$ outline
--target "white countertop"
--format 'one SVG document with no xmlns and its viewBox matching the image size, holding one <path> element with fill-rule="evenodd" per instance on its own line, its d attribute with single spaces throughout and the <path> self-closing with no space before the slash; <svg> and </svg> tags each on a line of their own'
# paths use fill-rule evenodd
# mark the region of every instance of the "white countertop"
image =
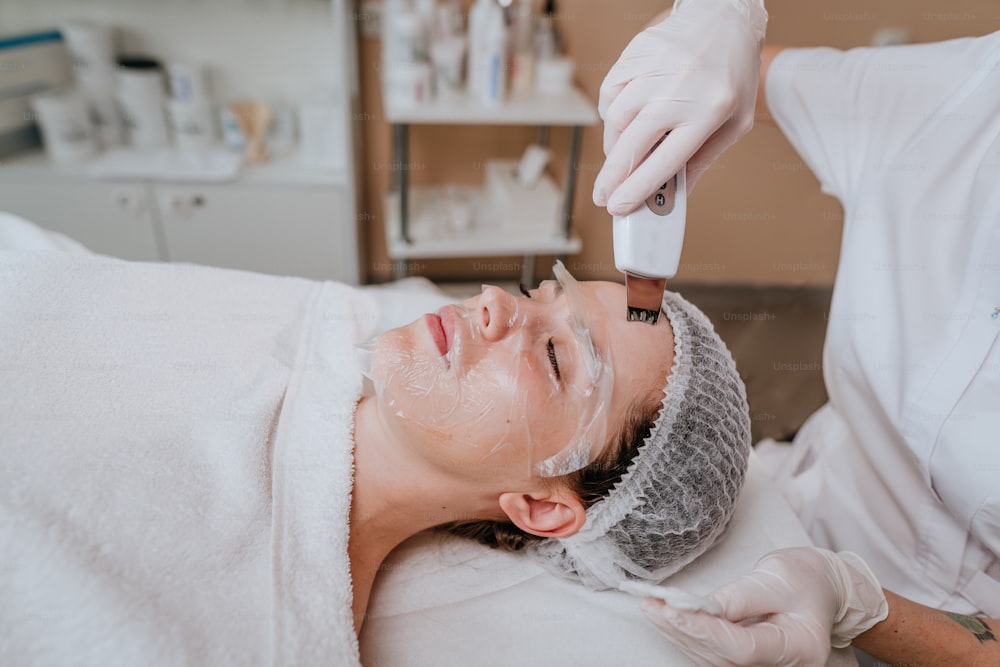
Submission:
<svg viewBox="0 0 1000 667">
<path fill-rule="evenodd" d="M 346 186 L 348 182 L 346 169 L 321 169 L 303 165 L 297 152 L 273 158 L 267 162 L 256 165 L 243 166 L 234 180 L 221 182 L 217 181 L 182 181 L 189 184 L 221 185 L 232 184 L 278 185 L 311 187 Z M 82 181 L 103 182 L 87 173 L 88 162 L 69 165 L 53 163 L 43 151 L 36 150 L 19 153 L 0 159 L 0 182 L 77 182 Z M 135 181 L 180 182 L 172 180 L 139 178 Z M 129 179 L 115 178 L 110 180 L 116 182 Z"/>
</svg>

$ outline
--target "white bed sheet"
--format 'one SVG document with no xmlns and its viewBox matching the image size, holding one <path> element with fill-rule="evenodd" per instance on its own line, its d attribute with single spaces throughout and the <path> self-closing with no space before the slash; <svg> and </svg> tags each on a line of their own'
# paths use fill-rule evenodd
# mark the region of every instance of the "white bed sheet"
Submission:
<svg viewBox="0 0 1000 667">
<path fill-rule="evenodd" d="M 434 532 L 417 535 L 394 551 L 380 569 L 361 637 L 362 664 L 374 666 L 403 665 L 408 667 L 466 665 L 488 666 L 626 665 L 635 666 L 693 665 L 649 624 L 638 607 L 639 599 L 614 591 L 594 592 L 552 575 L 524 555 L 493 550 L 459 537 Z M 745 488 L 729 528 L 721 543 L 669 580 L 670 584 L 701 595 L 751 570 L 758 557 L 776 548 L 810 544 L 809 538 L 788 505 L 771 486 L 767 474 L 752 454 Z M 828 665 L 856 665 L 849 650 L 835 651 Z"/>
</svg>

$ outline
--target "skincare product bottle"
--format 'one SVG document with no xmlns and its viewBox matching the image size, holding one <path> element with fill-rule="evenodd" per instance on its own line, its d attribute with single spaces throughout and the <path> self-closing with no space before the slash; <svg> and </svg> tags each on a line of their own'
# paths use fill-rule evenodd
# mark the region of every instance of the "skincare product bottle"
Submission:
<svg viewBox="0 0 1000 667">
<path fill-rule="evenodd" d="M 496 3 L 490 3 L 490 8 L 483 26 L 482 43 L 482 64 L 483 68 L 480 95 L 480 100 L 487 104 L 498 104 L 504 100 L 507 82 L 507 45 L 508 39 L 507 28 L 503 12 Z"/>
<path fill-rule="evenodd" d="M 418 19 L 419 27 L 419 33 L 413 60 L 420 62 L 425 62 L 430 61 L 430 48 L 434 38 L 434 28 L 436 9 L 436 0 L 416 0 L 414 13 Z"/>
<path fill-rule="evenodd" d="M 522 93 L 531 89 L 534 77 L 535 59 L 534 30 L 532 11 L 532 0 L 518 0 L 516 5 L 511 26 L 511 88 L 512 93 Z"/>
<path fill-rule="evenodd" d="M 393 19 L 395 27 L 395 38 L 398 42 L 398 59 L 391 65 L 408 64 L 424 61 L 424 50 L 426 46 L 421 19 L 416 12 L 407 10 L 401 13 Z"/>
<path fill-rule="evenodd" d="M 536 58 L 540 60 L 557 57 L 559 51 L 558 37 L 554 26 L 554 15 L 556 11 L 554 0 L 547 0 L 543 14 L 539 19 L 537 31 L 535 35 L 535 52 Z"/>
<path fill-rule="evenodd" d="M 467 74 L 469 91 L 476 99 L 480 98 L 484 87 L 486 49 L 485 38 L 486 24 L 489 19 L 489 14 L 494 7 L 494 0 L 476 0 L 469 13 L 468 30 L 468 61 Z"/>
<path fill-rule="evenodd" d="M 382 59 L 382 75 L 391 74 L 394 67 L 421 61 L 421 55 L 425 49 L 421 19 L 415 10 L 410 0 L 384 0 L 382 15 L 382 32 L 381 37 Z"/>
<path fill-rule="evenodd" d="M 457 0 L 448 0 L 436 6 L 435 20 L 433 34 L 434 39 L 460 36 L 465 40 L 463 17 L 461 9 Z"/>
<path fill-rule="evenodd" d="M 434 75 L 434 89 L 436 95 L 444 97 L 455 97 L 461 92 L 462 80 L 462 70 L 465 53 L 465 36 L 454 36 L 454 35 L 435 40 L 431 45 L 430 52 Z"/>
</svg>

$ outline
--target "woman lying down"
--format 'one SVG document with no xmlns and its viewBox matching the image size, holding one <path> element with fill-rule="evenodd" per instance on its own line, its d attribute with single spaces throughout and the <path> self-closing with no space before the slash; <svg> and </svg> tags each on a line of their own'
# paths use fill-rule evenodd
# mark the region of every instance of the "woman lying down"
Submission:
<svg viewBox="0 0 1000 667">
<path fill-rule="evenodd" d="M 749 450 L 749 421 L 744 389 L 731 357 L 705 317 L 677 294 L 666 294 L 658 325 L 625 321 L 622 285 L 577 281 L 558 263 L 554 279 L 518 297 L 494 288 L 367 342 L 380 314 L 370 294 L 350 286 L 185 265 L 149 264 L 49 251 L 0 252 L 0 504 L 0 663 L 237 664 L 358 664 L 358 635 L 378 566 L 394 547 L 418 532 L 439 525 L 491 545 L 521 550 L 593 589 L 616 588 L 625 578 L 659 582 L 705 552 L 725 529 L 741 487 Z M 28 224 L 0 215 L 0 227 Z"/>
</svg>

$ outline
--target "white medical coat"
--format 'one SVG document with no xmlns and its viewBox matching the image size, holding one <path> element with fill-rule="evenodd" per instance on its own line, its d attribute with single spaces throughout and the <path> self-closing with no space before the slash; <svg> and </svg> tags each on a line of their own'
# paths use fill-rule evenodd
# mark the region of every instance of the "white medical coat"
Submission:
<svg viewBox="0 0 1000 667">
<path fill-rule="evenodd" d="M 767 98 L 777 123 L 820 180 L 823 190 L 841 200 L 845 214 L 841 254 L 828 324 L 823 369 L 830 402 L 809 419 L 775 472 L 783 490 L 818 545 L 856 552 L 866 559 L 886 588 L 933 607 L 1000 617 L 1000 211 L 1000 32 L 983 37 L 879 49 L 794 49 L 781 52 L 768 71 Z"/>
</svg>

